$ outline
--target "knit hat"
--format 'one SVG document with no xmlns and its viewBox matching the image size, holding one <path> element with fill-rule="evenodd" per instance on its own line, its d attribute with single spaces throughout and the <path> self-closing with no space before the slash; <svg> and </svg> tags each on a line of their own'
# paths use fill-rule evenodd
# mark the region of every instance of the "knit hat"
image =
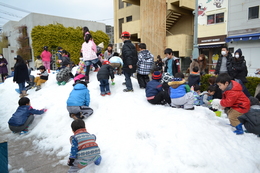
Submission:
<svg viewBox="0 0 260 173">
<path fill-rule="evenodd" d="M 104 47 L 104 43 L 102 42 L 99 44 L 98 45 L 99 47 L 103 49 Z"/>
<path fill-rule="evenodd" d="M 162 78 L 162 82 L 167 82 L 167 83 L 173 80 L 174 77 L 170 75 L 171 74 L 167 72 L 165 73 L 164 73 Z"/>
<path fill-rule="evenodd" d="M 130 37 L 130 33 L 126 31 L 124 31 L 123 33 L 122 31 L 121 37 Z"/>
<path fill-rule="evenodd" d="M 104 62 L 103 60 L 103 65 L 108 64 L 110 64 L 110 62 L 106 60 Z"/>
<path fill-rule="evenodd" d="M 158 71 L 155 71 L 152 75 L 152 79 L 156 80 L 160 80 L 162 78 L 162 74 Z"/>
<path fill-rule="evenodd" d="M 58 50 L 63 49 L 62 47 L 58 47 Z"/>
</svg>

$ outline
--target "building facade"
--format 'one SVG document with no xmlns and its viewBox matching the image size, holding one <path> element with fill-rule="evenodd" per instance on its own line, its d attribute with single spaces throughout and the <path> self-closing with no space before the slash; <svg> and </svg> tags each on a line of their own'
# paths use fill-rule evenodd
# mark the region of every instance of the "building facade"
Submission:
<svg viewBox="0 0 260 173">
<path fill-rule="evenodd" d="M 43 26 L 51 24 L 57 24 L 57 23 L 61 24 L 66 27 L 73 27 L 75 28 L 79 26 L 81 27 L 86 26 L 91 30 L 94 31 L 100 30 L 104 32 L 106 32 L 106 25 L 103 23 L 96 22 L 90 21 L 67 18 L 55 16 L 43 14 L 33 13 L 31 13 L 19 21 L 10 21 L 6 23 L 3 27 L 3 32 L 7 34 L 9 44 L 8 48 L 4 48 L 3 51 L 4 56 L 7 60 L 9 62 L 8 67 L 10 72 L 10 68 L 13 67 L 14 63 L 15 63 L 14 58 L 19 47 L 17 40 L 19 36 L 18 28 L 25 25 L 27 27 L 27 31 L 29 36 L 29 42 L 31 49 L 32 47 L 31 32 L 33 28 L 34 27 L 39 25 Z M 34 62 L 34 56 L 31 63 L 33 66 Z M 33 56 L 33 52 L 33 48 L 32 51 L 32 55 Z"/>
<path fill-rule="evenodd" d="M 199 0 L 198 3 L 198 39 L 199 53 L 204 54 L 205 54 L 208 59 L 208 72 L 210 73 L 214 73 L 216 64 L 221 52 L 221 47 L 222 47 L 226 44 L 225 40 L 227 36 L 228 2 L 230 1 L 224 0 L 217 1 L 215 0 Z"/>
<path fill-rule="evenodd" d="M 122 31 L 126 31 L 130 32 L 133 43 L 146 43 L 147 47 L 156 58 L 158 54 L 159 55 L 164 58 L 164 49 L 169 48 L 173 49 L 175 56 L 181 57 L 182 68 L 183 70 L 187 68 L 190 62 L 190 57 L 192 53 L 193 37 L 193 12 L 195 5 L 195 0 L 147 0 L 143 1 L 139 0 L 114 0 L 114 38 L 116 50 L 120 52 L 122 45 L 121 35 Z M 188 63 L 185 62 L 188 58 Z"/>
<path fill-rule="evenodd" d="M 229 3 L 228 20 L 227 33 L 228 37 L 225 39 L 228 44 L 229 48 L 235 51 L 239 48 L 241 49 L 245 58 L 248 69 L 249 75 L 254 75 L 256 69 L 260 68 L 260 30 L 260 0 L 230 0 Z"/>
</svg>

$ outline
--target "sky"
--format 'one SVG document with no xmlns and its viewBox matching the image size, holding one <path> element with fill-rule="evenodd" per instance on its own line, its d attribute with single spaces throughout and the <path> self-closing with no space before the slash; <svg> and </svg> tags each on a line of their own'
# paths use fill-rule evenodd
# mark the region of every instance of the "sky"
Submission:
<svg viewBox="0 0 260 173">
<path fill-rule="evenodd" d="M 113 0 L 67 0 L 23 0 L 25 1 L 17 0 L 0 0 L 0 27 L 10 20 L 19 21 L 23 17 L 29 14 L 28 12 L 32 12 L 45 14 L 59 16 L 72 18 L 86 20 L 95 21 L 107 24 L 108 25 L 113 25 Z M 27 11 L 26 12 L 20 11 L 16 9 L 8 8 L 5 6 L 6 4 L 11 6 L 17 8 Z"/>
<path fill-rule="evenodd" d="M 243 135 L 235 135 L 233 132 L 234 128 L 230 126 L 226 115 L 222 113 L 221 117 L 217 117 L 213 112 L 206 108 L 198 106 L 192 111 L 178 109 L 160 105 L 152 105 L 147 102 L 144 90 L 139 88 L 136 79 L 132 78 L 134 92 L 126 93 L 122 91 L 125 86 L 123 86 L 124 76 L 115 75 L 115 85 L 110 85 L 111 92 L 110 96 L 100 96 L 99 83 L 96 77 L 97 72 L 90 72 L 90 83 L 87 85 L 90 92 L 90 107 L 95 111 L 90 117 L 84 120 L 86 124 L 86 128 L 89 133 L 96 135 L 98 144 L 101 150 L 102 161 L 99 166 L 91 164 L 80 172 L 99 173 L 189 173 L 254 173 L 260 172 L 260 140 L 256 135 L 247 133 Z M 33 108 L 37 109 L 48 108 L 47 112 L 41 115 L 36 115 L 33 123 L 29 128 L 29 132 L 24 135 L 13 134 L 9 129 L 7 123 L 9 119 L 18 107 L 19 94 L 14 91 L 19 86 L 12 82 L 12 78 L 8 78 L 0 87 L 0 131 L 6 135 L 0 135 L 0 141 L 6 141 L 17 138 L 27 140 L 32 140 L 33 146 L 31 151 L 24 151 L 24 158 L 29 157 L 28 153 L 33 151 L 35 149 L 49 155 L 58 155 L 61 159 L 53 161 L 53 165 L 60 164 L 66 166 L 71 146 L 69 140 L 70 136 L 73 135 L 70 125 L 73 120 L 68 115 L 66 107 L 66 101 L 72 89 L 73 80 L 69 81 L 65 86 L 58 86 L 56 83 L 56 74 L 50 73 L 49 80 L 43 85 L 41 90 L 36 92 L 34 89 L 28 91 L 29 96 Z M 25 173 L 28 169 L 27 165 L 9 165 L 10 173 Z M 58 172 L 54 166 L 52 172 Z M 31 73 L 36 76 L 36 70 Z M 72 70 L 75 74 L 76 67 Z"/>
</svg>

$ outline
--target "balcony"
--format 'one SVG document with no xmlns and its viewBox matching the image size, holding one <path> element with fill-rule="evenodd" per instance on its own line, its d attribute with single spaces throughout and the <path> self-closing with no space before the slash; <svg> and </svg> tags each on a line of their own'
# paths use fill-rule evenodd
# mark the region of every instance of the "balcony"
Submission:
<svg viewBox="0 0 260 173">
<path fill-rule="evenodd" d="M 193 40 L 193 36 L 192 35 L 180 34 L 176 34 L 178 35 L 174 35 L 168 36 L 166 38 L 166 45 L 173 45 L 173 47 L 169 47 L 174 51 L 179 51 L 179 57 L 189 57 L 192 53 Z"/>
<path fill-rule="evenodd" d="M 123 2 L 132 4 L 140 6 L 140 0 L 122 0 Z"/>
<path fill-rule="evenodd" d="M 168 5 L 170 4 L 175 5 L 179 7 L 191 10 L 194 10 L 195 8 L 195 0 L 167 0 Z"/>
<path fill-rule="evenodd" d="M 141 29 L 140 24 L 140 20 L 134 20 L 136 21 L 126 22 L 128 23 L 123 23 L 122 27 L 122 31 L 126 31 L 130 32 L 131 36 L 132 34 L 131 38 L 133 35 L 137 35 L 137 39 L 141 38 L 140 37 L 140 27 Z"/>
</svg>

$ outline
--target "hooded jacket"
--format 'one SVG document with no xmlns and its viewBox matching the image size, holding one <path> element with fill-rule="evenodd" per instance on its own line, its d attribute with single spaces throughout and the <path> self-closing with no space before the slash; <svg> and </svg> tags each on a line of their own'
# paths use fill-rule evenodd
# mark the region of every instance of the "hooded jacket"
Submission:
<svg viewBox="0 0 260 173">
<path fill-rule="evenodd" d="M 230 75 L 231 77 L 235 79 L 239 79 L 244 83 L 248 82 L 247 81 L 246 77 L 248 73 L 248 72 L 245 59 L 243 55 L 242 57 L 242 53 L 241 49 L 240 49 L 236 50 L 236 51 L 234 55 L 237 53 L 239 53 L 239 58 L 233 57 L 231 63 L 232 69 Z"/>
<path fill-rule="evenodd" d="M 137 69 L 137 73 L 142 75 L 146 75 L 150 74 L 152 67 L 154 63 L 154 56 L 147 50 L 141 50 L 138 55 L 138 60 L 137 64 L 138 68 Z"/>
<path fill-rule="evenodd" d="M 68 99 L 67 100 L 67 106 L 89 106 L 90 100 L 90 96 L 88 88 L 83 84 L 80 83 L 76 84 L 73 88 L 73 89 L 70 94 Z"/>
<path fill-rule="evenodd" d="M 221 106 L 226 107 L 230 107 L 235 110 L 241 113 L 246 113 L 249 111 L 250 107 L 250 101 L 247 96 L 243 93 L 242 88 L 242 87 L 238 82 L 231 80 L 231 82 L 227 87 L 225 91 L 223 92 L 221 101 L 220 102 Z"/>
</svg>

